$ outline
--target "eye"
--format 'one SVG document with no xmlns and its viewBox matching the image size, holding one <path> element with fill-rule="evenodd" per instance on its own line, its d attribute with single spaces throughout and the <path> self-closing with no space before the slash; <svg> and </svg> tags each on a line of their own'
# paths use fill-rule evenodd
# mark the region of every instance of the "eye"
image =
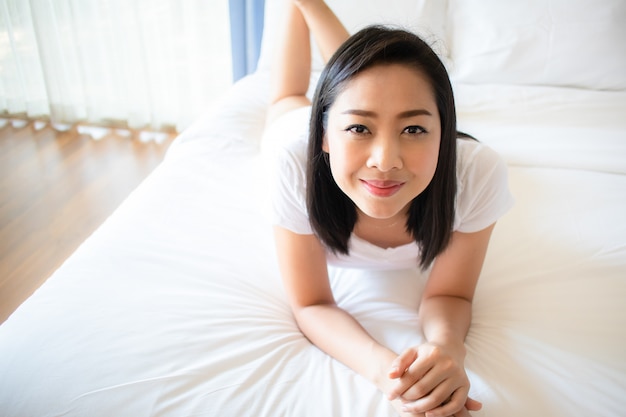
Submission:
<svg viewBox="0 0 626 417">
<path fill-rule="evenodd" d="M 416 126 L 409 126 L 405 128 L 403 132 L 412 135 L 417 135 L 427 133 L 426 129 L 423 128 L 423 127 L 415 125 Z"/>
<path fill-rule="evenodd" d="M 368 133 L 369 133 L 369 131 L 367 127 L 363 125 L 359 124 L 349 125 L 345 130 L 348 132 L 359 135 L 364 135 Z"/>
</svg>

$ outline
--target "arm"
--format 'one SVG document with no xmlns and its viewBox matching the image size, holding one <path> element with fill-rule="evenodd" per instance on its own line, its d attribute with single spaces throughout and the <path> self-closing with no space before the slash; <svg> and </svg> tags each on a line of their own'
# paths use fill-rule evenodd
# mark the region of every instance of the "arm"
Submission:
<svg viewBox="0 0 626 417">
<path fill-rule="evenodd" d="M 337 306 L 333 297 L 328 278 L 324 248 L 314 235 L 299 235 L 280 227 L 275 227 L 275 236 L 281 273 L 289 300 L 297 323 L 303 334 L 316 346 L 369 380 L 382 392 L 389 393 L 392 381 L 388 376 L 388 371 L 397 354 L 375 341 L 351 315 Z M 400 398 L 392 400 L 392 404 L 401 417 L 421 417 L 415 414 L 403 412 Z"/>
<path fill-rule="evenodd" d="M 302 332 L 310 341 L 322 350 L 376 384 L 380 389 L 382 383 L 387 380 L 387 370 L 397 355 L 374 340 L 351 315 L 338 307 L 333 297 L 329 282 L 324 247 L 314 235 L 299 235 L 280 227 L 275 227 L 275 235 L 280 269 L 284 284 L 296 321 Z"/>
<path fill-rule="evenodd" d="M 463 366 L 465 354 L 464 341 L 470 325 L 472 301 L 494 224 L 481 231 L 473 233 L 454 232 L 449 247 L 436 259 L 424 291 L 420 308 L 420 318 L 423 332 L 427 342 L 420 346 L 408 349 L 395 362 L 390 375 L 396 383 L 389 398 L 403 397 L 407 410 L 413 412 L 428 412 L 428 416 L 449 416 L 460 411 L 460 415 L 468 415 L 463 406 L 473 410 L 480 409 L 480 403 L 467 398 L 470 384 Z"/>
</svg>

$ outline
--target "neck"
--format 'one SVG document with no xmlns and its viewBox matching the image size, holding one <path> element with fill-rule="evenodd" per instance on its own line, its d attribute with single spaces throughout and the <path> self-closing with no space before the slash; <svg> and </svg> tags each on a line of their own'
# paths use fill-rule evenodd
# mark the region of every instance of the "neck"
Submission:
<svg viewBox="0 0 626 417">
<path fill-rule="evenodd" d="M 396 226 L 401 225 L 403 229 L 407 220 L 407 214 L 403 212 L 400 212 L 391 217 L 387 218 L 375 218 L 367 215 L 359 210 L 358 214 L 357 225 L 362 228 L 386 229 L 390 229 Z"/>
<path fill-rule="evenodd" d="M 359 216 L 353 232 L 359 237 L 377 246 L 384 248 L 396 247 L 410 243 L 414 241 L 412 234 L 406 231 L 407 213 L 399 213 L 389 218 L 382 219 L 370 217 L 360 212 Z"/>
</svg>

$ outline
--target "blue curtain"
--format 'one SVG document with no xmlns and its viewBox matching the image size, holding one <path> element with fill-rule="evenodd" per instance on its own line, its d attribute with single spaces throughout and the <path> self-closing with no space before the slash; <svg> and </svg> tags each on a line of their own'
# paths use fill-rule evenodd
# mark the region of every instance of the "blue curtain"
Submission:
<svg viewBox="0 0 626 417">
<path fill-rule="evenodd" d="M 231 40 L 233 71 L 233 80 L 236 81 L 255 70 L 259 56 L 260 50 L 263 27 L 264 9 L 264 0 L 229 0 L 231 35 Z"/>
</svg>

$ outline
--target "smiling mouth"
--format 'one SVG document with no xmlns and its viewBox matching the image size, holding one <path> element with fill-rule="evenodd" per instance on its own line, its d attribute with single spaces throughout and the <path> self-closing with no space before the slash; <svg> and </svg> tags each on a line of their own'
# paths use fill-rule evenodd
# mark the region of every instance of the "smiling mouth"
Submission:
<svg viewBox="0 0 626 417">
<path fill-rule="evenodd" d="M 389 197 L 393 195 L 401 189 L 404 184 L 403 182 L 395 181 L 373 180 L 360 180 L 366 190 L 371 194 L 378 197 Z"/>
</svg>

